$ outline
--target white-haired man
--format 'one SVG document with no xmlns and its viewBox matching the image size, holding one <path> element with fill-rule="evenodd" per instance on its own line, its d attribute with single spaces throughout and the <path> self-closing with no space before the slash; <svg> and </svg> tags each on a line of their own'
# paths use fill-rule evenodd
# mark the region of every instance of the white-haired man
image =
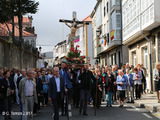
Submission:
<svg viewBox="0 0 160 120">
<path fill-rule="evenodd" d="M 64 98 L 64 93 L 67 92 L 67 89 L 65 89 L 65 85 L 64 78 L 60 77 L 59 73 L 59 69 L 58 67 L 54 67 L 53 70 L 53 72 L 54 76 L 50 79 L 49 84 L 49 96 L 48 94 L 49 98 L 48 97 L 50 103 L 51 101 L 51 99 L 54 107 L 54 114 L 55 112 L 54 116 L 54 120 L 59 120 L 59 108 L 60 106 L 63 107 L 62 104 L 63 106 L 64 100 L 63 102 Z"/>
<path fill-rule="evenodd" d="M 34 102 L 37 103 L 38 103 L 36 89 L 36 84 L 33 80 L 32 75 L 33 77 L 33 71 L 32 69 L 28 69 L 27 72 L 27 77 L 24 78 L 20 81 L 19 86 L 19 90 L 21 97 L 22 106 L 22 110 L 24 114 L 23 113 L 22 120 L 34 119 L 33 118 L 33 108 Z"/>
</svg>

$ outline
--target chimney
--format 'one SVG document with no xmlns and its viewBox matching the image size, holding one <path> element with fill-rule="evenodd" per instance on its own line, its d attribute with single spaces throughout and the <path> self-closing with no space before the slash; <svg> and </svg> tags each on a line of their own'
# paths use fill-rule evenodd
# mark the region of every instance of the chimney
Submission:
<svg viewBox="0 0 160 120">
<path fill-rule="evenodd" d="M 35 28 L 33 27 L 26 27 L 25 30 L 26 31 L 30 33 L 35 34 Z"/>
</svg>

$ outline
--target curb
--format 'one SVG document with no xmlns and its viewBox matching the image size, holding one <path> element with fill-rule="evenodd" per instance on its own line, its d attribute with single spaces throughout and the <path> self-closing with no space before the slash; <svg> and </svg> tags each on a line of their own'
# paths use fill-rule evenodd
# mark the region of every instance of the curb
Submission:
<svg viewBox="0 0 160 120">
<path fill-rule="evenodd" d="M 141 108 L 145 108 L 151 112 L 160 112 L 160 107 L 158 106 L 154 106 L 142 103 L 135 102 L 135 105 Z"/>
</svg>

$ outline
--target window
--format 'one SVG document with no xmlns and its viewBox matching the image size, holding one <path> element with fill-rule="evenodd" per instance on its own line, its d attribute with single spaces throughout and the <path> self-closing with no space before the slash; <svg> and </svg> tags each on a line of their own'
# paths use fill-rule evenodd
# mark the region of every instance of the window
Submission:
<svg viewBox="0 0 160 120">
<path fill-rule="evenodd" d="M 104 6 L 104 18 L 106 14 L 106 8 Z"/>
<path fill-rule="evenodd" d="M 112 13 L 110 20 L 110 30 L 114 29 L 113 28 L 112 21 L 112 15 L 113 15 Z"/>
<path fill-rule="evenodd" d="M 114 57 L 112 53 L 111 58 L 111 65 L 113 65 L 113 58 L 114 60 L 113 56 Z"/>
<path fill-rule="evenodd" d="M 154 10 L 153 5 L 150 9 L 150 19 L 151 21 L 154 17 Z"/>
<path fill-rule="evenodd" d="M 106 42 L 107 40 L 107 44 L 109 44 L 109 34 L 108 32 L 106 40 L 107 38 Z"/>
<path fill-rule="evenodd" d="M 116 17 L 116 27 L 119 28 L 121 27 L 121 18 L 120 14 L 117 14 Z"/>
<path fill-rule="evenodd" d="M 56 53 L 58 53 L 58 47 L 56 50 Z"/>
<path fill-rule="evenodd" d="M 65 43 L 65 51 L 63 52 L 67 52 L 67 45 Z"/>
<path fill-rule="evenodd" d="M 116 13 L 120 13 L 120 10 L 116 10 Z"/>
<path fill-rule="evenodd" d="M 149 8 L 146 12 L 146 23 L 149 22 Z"/>
<path fill-rule="evenodd" d="M 136 52 L 134 52 L 133 55 L 133 65 L 136 66 L 137 65 L 136 58 Z"/>
<path fill-rule="evenodd" d="M 108 31 L 106 31 L 107 27 L 106 29 L 106 24 L 104 24 L 104 30 L 103 34 L 104 34 Z"/>
<path fill-rule="evenodd" d="M 108 3 L 107 1 L 107 3 L 107 14 L 109 9 L 108 6 L 109 8 Z"/>
<path fill-rule="evenodd" d="M 110 0 L 110 10 L 112 8 L 113 4 L 113 0 Z"/>
<path fill-rule="evenodd" d="M 146 47 L 143 51 L 144 53 L 144 59 L 143 64 L 144 62 L 144 66 L 147 70 L 148 66 L 148 51 Z"/>
<path fill-rule="evenodd" d="M 117 64 L 116 60 L 117 62 L 116 54 L 115 52 L 114 55 L 114 65 Z"/>
<path fill-rule="evenodd" d="M 121 39 L 121 30 L 116 30 L 116 39 Z"/>
<path fill-rule="evenodd" d="M 118 65 L 120 68 L 121 62 L 121 55 L 119 50 L 118 55 Z"/>
<path fill-rule="evenodd" d="M 144 56 L 143 61 L 144 66 L 146 69 L 147 73 L 146 73 L 148 76 L 148 49 L 146 48 L 143 49 L 143 56 L 144 54 L 143 58 Z"/>
<path fill-rule="evenodd" d="M 63 47 L 61 45 L 61 53 L 63 53 Z"/>
<path fill-rule="evenodd" d="M 116 0 L 116 5 L 120 5 L 120 0 Z"/>
<path fill-rule="evenodd" d="M 65 46 L 63 44 L 63 54 L 65 51 Z"/>
<path fill-rule="evenodd" d="M 107 21 L 107 32 L 109 32 L 109 21 Z"/>
</svg>

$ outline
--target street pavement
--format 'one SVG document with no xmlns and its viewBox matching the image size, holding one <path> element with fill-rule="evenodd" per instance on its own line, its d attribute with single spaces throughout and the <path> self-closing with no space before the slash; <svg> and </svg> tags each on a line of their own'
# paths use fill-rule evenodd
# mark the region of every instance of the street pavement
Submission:
<svg viewBox="0 0 160 120">
<path fill-rule="evenodd" d="M 152 115 L 147 109 L 143 108 L 139 108 L 137 107 L 133 104 L 125 104 L 124 108 L 119 108 L 119 106 L 117 105 L 113 105 L 113 107 L 106 107 L 106 103 L 102 103 L 101 107 L 98 109 L 97 110 L 97 114 L 95 117 L 94 113 L 94 109 L 92 105 L 89 105 L 88 108 L 88 116 L 79 115 L 79 109 L 77 108 L 72 108 L 72 117 L 70 117 L 70 120 L 158 120 L 158 118 Z M 41 112 L 35 116 L 34 116 L 33 120 L 52 120 L 53 111 L 52 107 L 48 106 L 46 107 L 42 107 Z M 17 115 L 13 116 L 12 115 L 12 120 L 19 120 L 20 118 L 20 116 L 15 116 Z M 14 111 L 14 112 L 19 110 L 19 107 L 15 106 L 14 105 L 12 111 Z M 60 116 L 60 120 L 67 120 L 67 117 L 65 116 Z M 3 120 L 2 114 L 0 117 L 0 120 Z"/>
</svg>

